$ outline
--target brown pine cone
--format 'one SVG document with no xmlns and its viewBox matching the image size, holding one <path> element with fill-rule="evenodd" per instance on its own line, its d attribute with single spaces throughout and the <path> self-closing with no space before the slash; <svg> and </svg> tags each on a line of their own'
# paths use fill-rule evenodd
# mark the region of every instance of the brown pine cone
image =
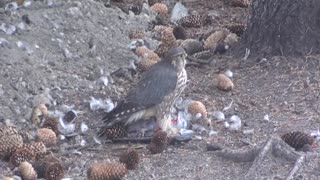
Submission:
<svg viewBox="0 0 320 180">
<path fill-rule="evenodd" d="M 168 8 L 166 4 L 162 3 L 155 3 L 155 4 L 151 6 L 151 10 L 156 13 L 160 15 L 161 16 L 165 17 L 168 16 Z"/>
<path fill-rule="evenodd" d="M 27 149 L 28 149 L 34 153 L 36 161 L 37 160 L 42 159 L 45 155 L 47 151 L 46 147 L 43 142 L 33 142 L 29 144 L 24 144 L 23 147 Z"/>
<path fill-rule="evenodd" d="M 202 16 L 198 14 L 194 14 L 186 16 L 180 19 L 182 20 L 179 20 L 179 24 L 184 27 L 189 28 L 198 28 L 202 26 L 203 25 L 203 21 L 204 21 Z"/>
<path fill-rule="evenodd" d="M 59 163 L 49 163 L 46 168 L 45 175 L 45 179 L 48 180 L 58 180 L 62 179 L 64 175 L 64 171 L 63 166 Z"/>
<path fill-rule="evenodd" d="M 283 141 L 284 141 L 289 145 L 294 148 L 298 151 L 303 149 L 306 145 L 310 145 L 310 146 L 314 143 L 315 139 L 315 138 L 310 135 L 303 132 L 297 131 L 293 131 L 295 132 L 290 132 L 282 135 L 281 137 Z"/>
<path fill-rule="evenodd" d="M 163 152 L 167 147 L 169 142 L 169 140 L 167 136 L 167 133 L 160 130 L 153 135 L 153 136 L 149 145 L 148 144 L 148 148 L 152 154 L 155 154 Z"/>
<path fill-rule="evenodd" d="M 42 128 L 47 128 L 52 130 L 56 135 L 57 136 L 59 135 L 58 124 L 58 120 L 54 118 L 47 117 L 44 122 L 42 126 Z"/>
<path fill-rule="evenodd" d="M 143 60 L 139 61 L 138 66 L 139 71 L 143 72 L 149 70 L 153 65 L 157 63 L 157 62 L 152 60 L 146 59 L 141 59 Z"/>
<path fill-rule="evenodd" d="M 230 32 L 228 30 L 224 29 L 222 30 L 216 31 L 209 36 L 205 41 L 204 44 L 204 48 L 207 49 L 215 50 L 218 44 L 219 43 L 223 41 L 227 36 Z"/>
<path fill-rule="evenodd" d="M 151 6 L 157 3 L 160 3 L 164 1 L 162 0 L 148 0 L 149 7 L 150 6 Z"/>
<path fill-rule="evenodd" d="M 143 39 L 145 37 L 145 33 L 144 30 L 140 29 L 133 29 L 135 30 L 130 30 L 129 35 L 129 39 Z"/>
<path fill-rule="evenodd" d="M 103 133 L 106 138 L 111 140 L 116 139 L 118 138 L 127 136 L 127 128 L 122 124 L 118 123 L 111 127 L 104 130 L 104 133 Z"/>
<path fill-rule="evenodd" d="M 232 33 L 234 33 L 240 37 L 244 32 L 246 29 L 246 25 L 242 24 L 231 24 L 233 25 L 229 25 L 225 27 Z"/>
<path fill-rule="evenodd" d="M 53 130 L 46 128 L 42 128 L 37 130 L 37 135 L 36 139 L 39 143 L 39 141 L 43 142 L 46 146 L 51 146 L 56 145 L 57 141 L 57 137 Z"/>
<path fill-rule="evenodd" d="M 161 31 L 160 35 L 161 33 L 161 42 L 164 43 L 169 44 L 173 44 L 176 40 L 176 39 L 173 32 L 173 28 L 169 27 L 170 28 L 167 28 L 162 31 Z"/>
<path fill-rule="evenodd" d="M 16 167 L 18 167 L 22 162 L 27 161 L 29 162 L 30 161 L 34 159 L 35 155 L 33 151 L 27 148 L 23 147 L 16 149 L 16 151 L 11 155 L 10 159 L 10 163 Z"/>
<path fill-rule="evenodd" d="M 63 167 L 60 160 L 53 156 L 50 156 L 46 158 L 39 161 L 36 161 L 32 162 L 32 166 L 33 166 L 38 175 L 38 178 L 54 179 L 54 177 L 58 177 L 55 179 L 59 179 L 59 177 L 61 177 L 60 180 L 63 177 L 64 173 Z"/>
<path fill-rule="evenodd" d="M 127 169 L 129 170 L 133 170 L 137 168 L 138 165 L 140 160 L 138 152 L 132 149 L 127 150 L 126 152 L 122 153 L 119 159 L 120 164 L 121 163 L 124 163 L 125 164 Z"/>
<path fill-rule="evenodd" d="M 31 117 L 32 124 L 37 125 L 39 125 L 48 114 L 48 110 L 45 104 L 40 104 L 34 107 L 32 112 Z"/>
<path fill-rule="evenodd" d="M 18 132 L 16 128 L 11 126 L 6 126 L 8 127 L 1 127 L 0 130 L 0 158 L 9 158 L 14 151 L 18 148 L 22 147 L 23 143 L 23 140 L 21 136 Z"/>
<path fill-rule="evenodd" d="M 126 175 L 128 171 L 125 165 L 126 164 L 118 163 L 107 163 L 109 164 L 101 163 L 95 163 L 90 166 L 87 171 L 87 178 L 90 180 L 110 180 L 121 179 Z"/>
<path fill-rule="evenodd" d="M 173 33 L 176 39 L 180 39 L 184 40 L 187 39 L 187 33 L 185 29 L 181 26 L 177 26 L 173 28 Z"/>
<path fill-rule="evenodd" d="M 240 7 L 245 8 L 249 6 L 250 4 L 250 0 L 234 0 L 231 2 L 231 6 L 234 7 Z"/>
<path fill-rule="evenodd" d="M 174 47 L 177 47 L 177 43 L 176 42 L 172 44 L 161 43 L 155 51 L 156 54 L 160 57 L 164 57 L 167 53 L 169 50 L 170 49 Z"/>
<path fill-rule="evenodd" d="M 196 115 L 197 113 L 201 113 L 202 117 L 202 118 L 206 118 L 207 116 L 207 111 L 205 106 L 202 102 L 198 101 L 192 101 L 188 108 L 188 112 L 193 115 Z"/>
<path fill-rule="evenodd" d="M 23 179 L 28 180 L 36 180 L 37 178 L 37 174 L 33 167 L 29 162 L 26 161 L 22 162 L 19 166 L 19 170 Z"/>
</svg>

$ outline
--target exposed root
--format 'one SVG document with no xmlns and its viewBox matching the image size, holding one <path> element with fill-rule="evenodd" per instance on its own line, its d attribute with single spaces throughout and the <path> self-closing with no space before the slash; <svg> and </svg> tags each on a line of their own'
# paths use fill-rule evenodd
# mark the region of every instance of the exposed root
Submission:
<svg viewBox="0 0 320 180">
<path fill-rule="evenodd" d="M 286 179 L 288 180 L 293 179 L 294 175 L 298 172 L 301 166 L 308 162 L 316 157 L 320 156 L 320 153 L 309 153 L 305 154 L 305 153 L 296 151 L 282 140 L 281 138 L 277 137 L 272 137 L 262 146 L 256 146 L 248 150 L 242 151 L 236 150 L 232 150 L 221 148 L 208 148 L 212 146 L 218 146 L 214 144 L 207 147 L 207 151 L 215 151 L 216 155 L 225 159 L 230 160 L 236 162 L 249 162 L 253 161 L 252 165 L 246 174 L 244 179 L 252 179 L 263 162 L 266 156 L 270 153 L 275 157 L 279 157 L 291 162 L 295 162 L 294 166 L 288 175 Z"/>
</svg>

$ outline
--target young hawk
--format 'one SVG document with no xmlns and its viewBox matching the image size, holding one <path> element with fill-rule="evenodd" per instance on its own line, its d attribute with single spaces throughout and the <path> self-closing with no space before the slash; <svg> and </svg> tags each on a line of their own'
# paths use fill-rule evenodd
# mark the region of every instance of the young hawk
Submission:
<svg viewBox="0 0 320 180">
<path fill-rule="evenodd" d="M 99 132 L 99 137 L 105 135 L 111 129 L 115 127 L 119 128 L 119 126 L 124 128 L 140 121 L 151 119 L 151 117 L 156 117 L 157 126 L 170 135 L 175 135 L 178 131 L 171 126 L 171 122 L 170 111 L 175 101 L 186 87 L 187 77 L 185 68 L 187 55 L 184 49 L 180 47 L 175 48 L 171 48 L 162 60 L 154 65 L 146 72 L 144 74 L 140 81 L 128 93 L 118 104 L 114 109 L 103 118 L 105 124 Z"/>
</svg>

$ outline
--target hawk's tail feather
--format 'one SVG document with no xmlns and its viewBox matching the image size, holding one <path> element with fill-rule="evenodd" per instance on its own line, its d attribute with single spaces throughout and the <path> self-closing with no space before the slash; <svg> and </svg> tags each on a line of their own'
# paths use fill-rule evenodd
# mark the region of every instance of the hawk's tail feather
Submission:
<svg viewBox="0 0 320 180">
<path fill-rule="evenodd" d="M 125 107 L 129 105 L 128 104 L 124 104 L 123 108 L 121 105 L 121 108 L 119 107 L 110 112 L 105 116 L 104 116 L 102 120 L 103 120 L 106 126 L 106 127 L 110 127 L 118 123 L 126 123 L 126 120 L 133 114 L 143 109 L 143 107 L 138 107 L 131 108 Z"/>
</svg>

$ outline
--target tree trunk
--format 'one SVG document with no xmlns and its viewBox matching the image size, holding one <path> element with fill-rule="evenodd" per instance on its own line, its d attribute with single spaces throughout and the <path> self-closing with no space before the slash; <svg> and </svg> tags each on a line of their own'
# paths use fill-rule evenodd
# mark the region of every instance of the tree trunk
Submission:
<svg viewBox="0 0 320 180">
<path fill-rule="evenodd" d="M 253 0 L 250 9 L 250 14 L 248 19 L 247 28 L 240 42 L 238 47 L 236 47 L 235 52 L 244 55 L 246 48 L 250 50 L 250 57 L 265 57 L 278 55 L 289 56 L 303 56 L 313 54 L 318 54 L 320 51 L 320 0 Z"/>
</svg>

